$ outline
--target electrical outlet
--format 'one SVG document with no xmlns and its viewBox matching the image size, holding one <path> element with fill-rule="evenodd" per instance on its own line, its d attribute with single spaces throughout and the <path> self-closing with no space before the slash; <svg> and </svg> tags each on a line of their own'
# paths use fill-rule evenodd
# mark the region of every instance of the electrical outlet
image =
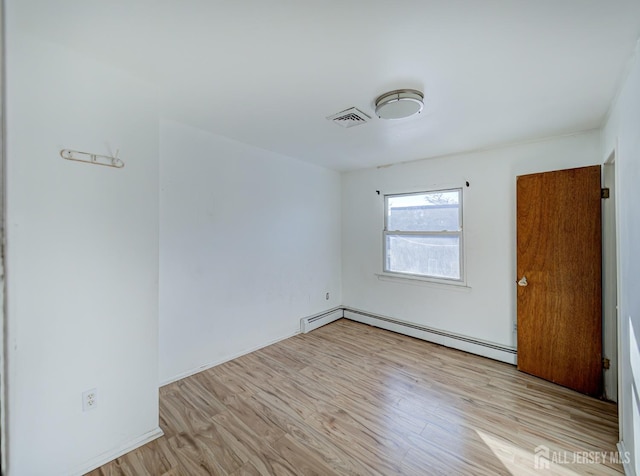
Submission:
<svg viewBox="0 0 640 476">
<path fill-rule="evenodd" d="M 83 392 L 82 397 L 82 407 L 85 412 L 96 408 L 98 403 L 98 395 L 97 390 L 98 389 L 94 388 Z"/>
<path fill-rule="evenodd" d="M 517 324 L 518 323 L 514 322 L 513 327 L 513 332 L 516 333 L 517 333 Z"/>
<path fill-rule="evenodd" d="M 327 300 L 331 299 L 330 298 L 330 294 L 331 293 L 327 292 L 325 298 Z"/>
</svg>

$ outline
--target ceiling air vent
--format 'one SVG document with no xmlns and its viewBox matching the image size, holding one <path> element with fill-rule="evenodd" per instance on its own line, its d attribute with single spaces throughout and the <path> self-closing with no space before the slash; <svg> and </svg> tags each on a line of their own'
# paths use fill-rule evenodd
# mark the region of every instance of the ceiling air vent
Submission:
<svg viewBox="0 0 640 476">
<path fill-rule="evenodd" d="M 372 118 L 366 114 L 358 109 L 353 107 L 328 117 L 327 119 L 342 127 L 347 128 L 363 124 L 369 121 Z"/>
</svg>

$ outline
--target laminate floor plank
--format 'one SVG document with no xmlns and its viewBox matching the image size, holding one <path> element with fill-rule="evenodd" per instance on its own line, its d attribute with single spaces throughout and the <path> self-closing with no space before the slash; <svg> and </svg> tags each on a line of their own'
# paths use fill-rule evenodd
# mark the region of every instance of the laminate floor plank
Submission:
<svg viewBox="0 0 640 476">
<path fill-rule="evenodd" d="M 408 441 L 399 435 L 389 431 L 384 425 L 380 425 L 373 421 L 363 421 L 346 410 L 327 403 L 325 411 L 317 413 L 313 418 L 306 421 L 309 425 L 342 442 L 342 444 L 360 448 L 363 455 L 367 455 L 368 459 L 383 456 L 385 460 L 394 461 L 400 461 L 409 448 Z"/>
<path fill-rule="evenodd" d="M 93 476 L 152 476 L 361 475 L 525 475 L 548 474 L 573 476 L 585 474 L 612 475 L 623 473 L 615 450 L 618 437 L 617 407 L 517 371 L 516 367 L 343 319 L 306 334 L 293 337 L 160 388 L 160 424 L 165 435 L 89 473 Z M 537 450 L 547 450 L 549 469 L 541 473 L 534 465 Z"/>
<path fill-rule="evenodd" d="M 251 394 L 254 390 L 243 389 L 239 390 L 237 386 L 232 386 L 231 388 L 224 383 L 225 377 L 220 378 L 215 374 L 214 369 L 210 369 L 207 371 L 198 373 L 187 378 L 196 381 L 212 395 L 214 395 L 218 400 L 224 404 L 235 399 L 238 395 Z M 162 387 L 161 391 L 166 387 Z M 161 401 L 162 399 L 162 392 L 161 394 Z"/>
<path fill-rule="evenodd" d="M 247 462 L 247 463 L 237 470 L 232 473 L 230 473 L 230 476 L 260 476 L 260 472 L 249 462 Z"/>
<path fill-rule="evenodd" d="M 293 466 L 273 449 L 273 448 L 240 419 L 236 417 L 232 410 L 213 417 L 215 422 L 228 433 L 231 438 L 228 442 L 232 442 L 238 452 L 243 454 L 246 460 L 250 462 L 261 475 L 291 475 L 295 476 L 299 474 Z"/>
<path fill-rule="evenodd" d="M 178 471 L 188 475 L 199 476 L 222 475 L 226 474 L 224 470 L 220 465 L 217 460 L 211 457 L 209 449 L 204 446 L 200 443 L 201 438 L 196 439 L 196 436 L 186 433 L 179 433 L 167 439 L 168 446 L 171 448 L 177 462 L 176 467 Z"/>
<path fill-rule="evenodd" d="M 237 366 L 230 361 L 209 369 L 206 372 L 212 376 L 214 380 L 222 383 L 230 393 L 223 402 L 226 403 L 226 399 L 233 398 L 240 395 L 250 395 L 260 390 L 256 383 L 260 384 L 260 382 L 253 382 L 237 372 Z"/>
<path fill-rule="evenodd" d="M 277 426 L 269 419 L 269 415 L 255 410 L 249 405 L 245 399 L 239 399 L 234 402 L 229 404 L 228 407 L 236 418 L 244 423 L 261 440 L 267 443 L 272 443 L 284 436 L 285 432 Z"/>
<path fill-rule="evenodd" d="M 289 370 L 289 372 L 296 372 L 301 370 L 308 365 L 313 363 L 312 359 L 308 358 L 305 359 L 304 356 L 291 351 L 288 346 L 278 343 L 261 349 L 261 354 L 266 358 L 268 358 L 277 363 L 281 366 Z"/>
<path fill-rule="evenodd" d="M 268 416 L 274 425 L 282 429 L 310 453 L 334 470 L 328 474 L 346 474 L 350 475 L 363 474 L 378 474 L 370 468 L 366 467 L 353 457 L 348 451 L 344 451 L 340 445 L 336 445 L 332 438 L 313 428 L 295 412 L 287 411 L 287 404 L 281 401 L 274 401 L 271 394 L 256 394 L 246 402 L 251 405 L 257 410 Z"/>
</svg>

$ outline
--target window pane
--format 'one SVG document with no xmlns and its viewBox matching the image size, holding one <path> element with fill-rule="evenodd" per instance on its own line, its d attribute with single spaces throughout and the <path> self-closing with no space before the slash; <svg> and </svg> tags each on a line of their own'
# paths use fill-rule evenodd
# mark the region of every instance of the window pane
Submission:
<svg viewBox="0 0 640 476">
<path fill-rule="evenodd" d="M 387 235 L 386 244 L 386 271 L 460 280 L 460 236 L 426 236 L 404 235 Z"/>
<path fill-rule="evenodd" d="M 391 196 L 387 196 L 387 230 L 392 231 L 458 231 L 460 227 L 460 190 L 447 191 Z"/>
</svg>

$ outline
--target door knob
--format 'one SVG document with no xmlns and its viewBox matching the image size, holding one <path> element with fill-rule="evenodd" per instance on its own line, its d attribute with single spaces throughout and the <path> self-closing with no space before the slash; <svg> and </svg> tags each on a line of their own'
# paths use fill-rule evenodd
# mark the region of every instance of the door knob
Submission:
<svg viewBox="0 0 640 476">
<path fill-rule="evenodd" d="M 527 279 L 526 276 L 524 276 L 517 282 L 518 286 L 525 287 L 528 285 Z"/>
</svg>

